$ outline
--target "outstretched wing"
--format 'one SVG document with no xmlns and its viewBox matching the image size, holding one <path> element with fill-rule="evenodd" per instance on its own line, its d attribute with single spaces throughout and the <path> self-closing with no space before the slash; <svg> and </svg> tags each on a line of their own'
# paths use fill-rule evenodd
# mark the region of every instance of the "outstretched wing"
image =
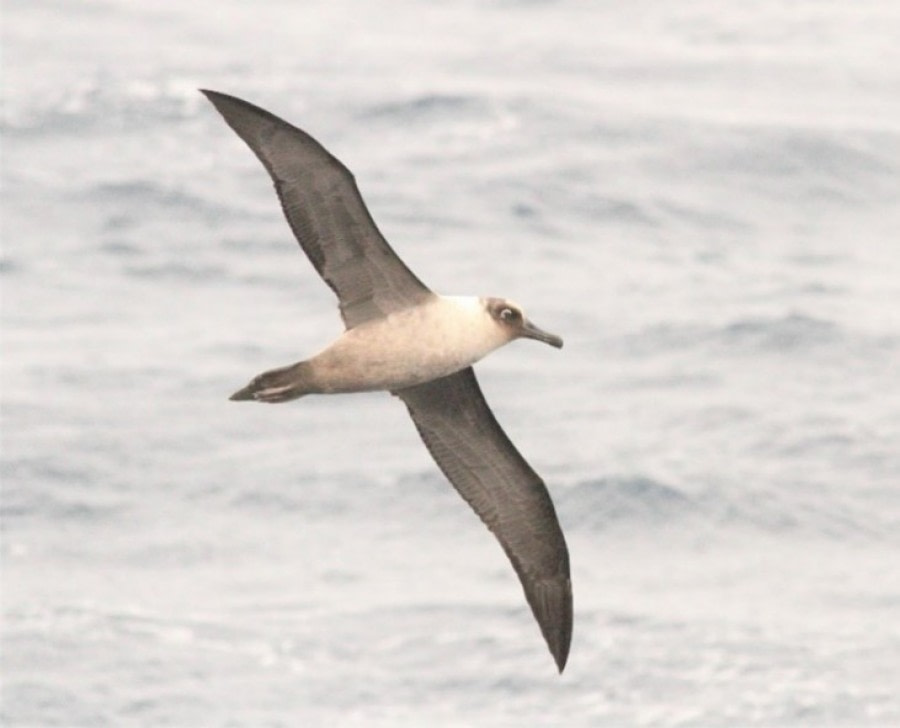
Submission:
<svg viewBox="0 0 900 728">
<path fill-rule="evenodd" d="M 394 392 L 404 401 L 423 440 L 440 469 L 498 539 L 520 578 L 526 597 L 560 671 L 564 669 L 572 635 L 572 597 L 568 551 L 553 505 L 544 483 L 519 453 L 496 421 L 480 390 L 473 369 L 469 367 L 450 376 Z"/>
<path fill-rule="evenodd" d="M 347 328 L 416 304 L 433 294 L 401 261 L 378 230 L 365 205 L 351 172 L 309 135 L 263 109 L 235 97 L 208 90 L 202 90 L 232 128 L 249 146 L 261 161 L 272 178 L 285 215 L 296 238 L 318 272 L 338 296 L 342 316 Z"/>
</svg>

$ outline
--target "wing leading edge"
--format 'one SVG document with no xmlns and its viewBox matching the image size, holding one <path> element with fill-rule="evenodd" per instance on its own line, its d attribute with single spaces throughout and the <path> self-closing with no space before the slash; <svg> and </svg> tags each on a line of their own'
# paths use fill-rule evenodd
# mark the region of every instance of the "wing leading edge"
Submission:
<svg viewBox="0 0 900 728">
<path fill-rule="evenodd" d="M 416 304 L 433 294 L 409 269 L 395 253 L 377 228 L 364 202 L 351 172 L 311 136 L 267 111 L 235 97 L 208 90 L 202 90 L 231 127 L 248 145 L 265 167 L 273 181 L 285 215 L 296 238 L 317 271 L 338 296 L 342 316 L 347 328 Z"/>
</svg>

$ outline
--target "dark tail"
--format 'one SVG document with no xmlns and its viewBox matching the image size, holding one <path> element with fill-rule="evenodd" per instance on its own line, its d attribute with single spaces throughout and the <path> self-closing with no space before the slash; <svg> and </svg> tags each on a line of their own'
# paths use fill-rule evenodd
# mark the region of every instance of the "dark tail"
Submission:
<svg viewBox="0 0 900 728">
<path fill-rule="evenodd" d="M 271 403 L 278 403 L 292 400 L 314 391 L 311 385 L 310 368 L 306 361 L 265 372 L 257 376 L 246 386 L 232 395 L 230 399 L 234 401 L 242 401 L 247 400 Z"/>
</svg>

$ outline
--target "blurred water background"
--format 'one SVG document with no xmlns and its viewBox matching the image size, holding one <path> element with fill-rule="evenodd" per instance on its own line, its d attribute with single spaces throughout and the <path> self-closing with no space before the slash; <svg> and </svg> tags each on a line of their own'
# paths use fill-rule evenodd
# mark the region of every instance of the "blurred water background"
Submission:
<svg viewBox="0 0 900 728">
<path fill-rule="evenodd" d="M 2 24 L 2 724 L 8 726 L 886 726 L 900 722 L 900 8 L 896 2 L 553 2 L 450 0 L 135 3 L 124 0 L 4 0 Z M 571 662 L 558 678 L 503 552 L 431 463 L 401 404 L 386 394 L 306 399 L 280 407 L 237 405 L 226 397 L 254 374 L 307 356 L 341 330 L 335 300 L 294 243 L 263 169 L 196 90 L 200 86 L 240 95 L 309 130 L 353 169 L 376 220 L 399 254 L 435 291 L 508 296 L 522 303 L 537 323 L 566 337 L 565 350 L 517 342 L 477 366 L 486 395 L 511 437 L 548 482 L 572 551 L 576 620 Z"/>
</svg>

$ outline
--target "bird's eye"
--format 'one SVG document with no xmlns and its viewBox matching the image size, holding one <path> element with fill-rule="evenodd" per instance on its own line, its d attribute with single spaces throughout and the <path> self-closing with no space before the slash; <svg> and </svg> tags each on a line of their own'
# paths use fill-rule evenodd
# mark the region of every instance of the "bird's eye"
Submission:
<svg viewBox="0 0 900 728">
<path fill-rule="evenodd" d="M 500 312 L 500 317 L 502 321 L 509 322 L 514 321 L 517 317 L 517 313 L 514 309 L 508 308 L 503 308 Z"/>
</svg>

